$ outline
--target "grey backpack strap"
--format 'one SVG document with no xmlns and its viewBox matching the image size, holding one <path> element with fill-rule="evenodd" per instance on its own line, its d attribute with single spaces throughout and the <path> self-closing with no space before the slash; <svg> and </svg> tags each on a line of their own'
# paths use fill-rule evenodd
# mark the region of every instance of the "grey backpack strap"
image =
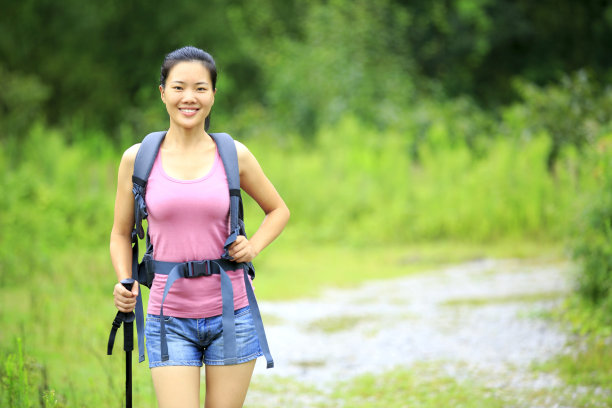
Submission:
<svg viewBox="0 0 612 408">
<path fill-rule="evenodd" d="M 132 278 L 139 281 L 140 284 L 146 284 L 139 279 L 138 268 L 138 259 L 139 253 L 138 242 L 138 238 L 144 238 L 144 231 L 142 225 L 142 220 L 147 218 L 148 214 L 146 210 L 145 197 L 146 185 L 154 162 L 159 150 L 161 144 L 167 132 L 161 131 L 148 134 L 143 140 L 135 158 L 134 169 L 132 179 L 133 183 L 134 205 L 134 229 L 132 233 Z M 139 289 L 137 300 L 137 304 L 135 310 L 139 352 L 139 362 L 144 361 L 144 318 L 143 305 L 141 293 Z"/>
<path fill-rule="evenodd" d="M 134 171 L 132 179 L 134 183 L 145 187 L 149 176 L 155 159 L 159 150 L 161 144 L 167 132 L 168 131 L 161 131 L 148 134 L 143 140 L 137 153 L 134 165 Z"/>
<path fill-rule="evenodd" d="M 211 133 L 210 136 L 214 139 L 224 166 L 228 182 L 230 199 L 230 221 L 231 229 L 230 234 L 224 246 L 225 252 L 221 257 L 226 260 L 231 260 L 228 251 L 229 247 L 236 239 L 238 235 L 246 235 L 243 218 L 243 212 L 241 195 L 238 157 L 234 141 L 227 133 Z M 227 346 L 228 356 L 236 356 L 236 349 L 234 311 L 234 303 L 231 280 L 222 272 L 221 281 L 223 308 L 222 316 L 224 343 L 224 354 Z M 251 313 L 262 352 L 267 360 L 267 368 L 272 368 L 274 364 L 267 341 L 260 311 L 249 278 L 254 279 L 254 268 L 251 262 L 243 264 L 243 276 Z"/>
<path fill-rule="evenodd" d="M 135 225 L 135 229 L 139 238 L 144 239 L 144 231 L 142 227 L 142 220 L 147 218 L 146 206 L 144 198 L 145 194 L 146 186 L 152 167 L 162 142 L 167 132 L 161 131 L 148 134 L 143 140 L 135 158 L 133 176 L 132 175 L 133 187 L 133 191 L 135 199 L 134 217 Z"/>
<path fill-rule="evenodd" d="M 214 139 L 224 166 L 228 183 L 230 199 L 230 234 L 224 246 L 225 252 L 223 258 L 229 259 L 228 251 L 229 247 L 243 231 L 241 231 L 241 227 L 239 219 L 242 214 L 242 204 L 240 188 L 240 181 L 238 160 L 237 153 L 234 141 L 230 135 L 226 133 L 211 133 L 210 136 Z"/>
</svg>

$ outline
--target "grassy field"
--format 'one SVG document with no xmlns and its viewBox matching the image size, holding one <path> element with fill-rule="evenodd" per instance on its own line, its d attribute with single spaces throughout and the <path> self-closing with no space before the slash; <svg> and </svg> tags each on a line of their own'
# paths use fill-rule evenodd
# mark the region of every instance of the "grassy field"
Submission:
<svg viewBox="0 0 612 408">
<path fill-rule="evenodd" d="M 83 253 L 69 251 L 51 263 L 47 274 L 37 282 L 0 288 L 0 315 L 3 370 L 3 401 L 7 401 L 7 393 L 23 387 L 30 402 L 10 406 L 121 407 L 123 393 L 124 357 L 119 345 L 111 358 L 105 355 L 107 337 L 115 311 L 112 302 L 113 274 L 105 251 Z M 416 273 L 458 262 L 492 256 L 538 258 L 545 263 L 563 258 L 563 249 L 557 246 L 528 243 L 485 247 L 473 245 L 447 244 L 404 247 L 340 248 L 307 246 L 298 250 L 280 242 L 263 255 L 257 265 L 256 287 L 260 300 L 289 299 L 315 295 L 326 287 L 349 287 L 371 279 L 381 279 Z M 487 407 L 504 406 L 507 396 L 499 395 L 476 381 L 458 382 L 448 377 L 423 376 L 424 367 L 408 369 L 401 368 L 382 377 L 366 377 L 338 387 L 327 397 L 345 407 L 399 407 L 409 400 L 413 406 L 434 407 L 444 406 Z M 154 394 L 147 365 L 134 363 L 134 398 L 140 406 L 154 406 Z M 298 385 L 263 382 L 255 380 L 252 390 L 256 394 L 267 394 L 272 388 L 285 403 L 275 406 L 290 406 L 288 399 L 295 397 L 295 391 L 307 396 L 316 390 L 300 390 Z M 560 370 L 568 384 L 584 384 L 585 371 L 572 371 L 570 362 L 560 359 L 540 368 L 547 371 Z M 607 362 L 591 358 L 588 368 L 604 382 Z M 27 388 L 23 379 L 14 373 L 27 374 Z M 23 366 L 19 365 L 19 346 L 23 354 Z M 591 353 L 599 354 L 605 350 L 600 346 Z M 123 342 L 118 334 L 117 345 Z"/>
<path fill-rule="evenodd" d="M 476 155 L 464 144 L 452 145 L 452 126 L 442 123 L 430 129 L 432 143 L 423 145 L 419 163 L 399 152 L 407 149 L 404 135 L 391 132 L 382 139 L 362 139 L 363 132 L 375 133 L 376 129 L 366 129 L 350 117 L 331 128 L 319 131 L 312 145 L 296 141 L 282 148 L 267 140 L 250 146 L 292 210 L 292 220 L 280 239 L 258 257 L 255 284 L 259 299 L 282 300 L 315 296 L 327 287 L 350 287 L 371 279 L 384 279 L 422 272 L 462 261 L 491 257 L 519 257 L 551 262 L 568 258 L 566 237 L 583 192 L 593 187 L 590 164 L 570 154 L 562 159 L 555 177 L 550 177 L 543 164 L 548 143 L 545 137 L 535 137 L 528 141 L 492 138 L 486 154 Z M 0 150 L 0 188 L 7 193 L 0 198 L 0 364 L 1 385 L 0 406 L 121 407 L 123 392 L 123 356 L 119 350 L 111 358 L 105 355 L 108 335 L 115 312 L 111 296 L 115 278 L 107 250 L 119 153 L 98 135 L 78 138 L 92 142 L 68 145 L 59 133 L 35 126 L 15 151 Z M 497 401 L 478 381 L 458 383 L 443 377 L 440 400 L 421 403 L 426 407 L 464 396 L 473 401 Z M 154 396 L 147 364 L 134 366 L 134 396 L 141 406 L 154 406 Z M 378 387 L 370 378 L 338 389 L 335 398 L 362 404 L 379 397 L 367 394 Z M 401 369 L 389 374 L 388 383 L 403 382 L 426 389 L 436 383 L 418 383 L 419 374 Z M 251 234 L 262 213 L 247 199 L 245 210 Z M 394 387 L 382 388 L 382 398 L 393 398 Z M 252 390 L 276 385 L 255 383 Z M 593 370 L 603 372 L 610 368 L 595 364 Z"/>
</svg>

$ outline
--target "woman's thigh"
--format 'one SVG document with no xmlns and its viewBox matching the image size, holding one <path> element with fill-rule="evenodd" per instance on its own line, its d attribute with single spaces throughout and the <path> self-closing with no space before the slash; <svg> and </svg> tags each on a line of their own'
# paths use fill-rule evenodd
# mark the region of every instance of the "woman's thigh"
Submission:
<svg viewBox="0 0 612 408">
<path fill-rule="evenodd" d="M 254 368 L 256 360 L 252 360 L 243 364 L 221 366 L 219 365 L 206 365 L 205 369 L 206 377 L 206 387 L 205 408 L 239 408 L 243 406 Z"/>
<path fill-rule="evenodd" d="M 200 382 L 200 367 L 194 366 L 163 366 L 151 368 L 151 372 L 159 408 L 199 408 L 200 402 L 199 398 Z"/>
</svg>

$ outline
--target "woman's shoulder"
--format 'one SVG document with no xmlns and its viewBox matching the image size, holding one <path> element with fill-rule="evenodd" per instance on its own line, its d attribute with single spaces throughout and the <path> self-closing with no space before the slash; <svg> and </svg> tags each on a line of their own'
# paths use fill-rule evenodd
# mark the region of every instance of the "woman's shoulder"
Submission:
<svg viewBox="0 0 612 408">
<path fill-rule="evenodd" d="M 234 141 L 236 148 L 238 159 L 240 165 L 244 165 L 253 160 L 255 160 L 255 158 L 251 151 L 248 149 L 246 145 L 239 141 L 235 139 L 234 140 Z"/>
<path fill-rule="evenodd" d="M 235 139 L 233 139 L 235 144 L 238 156 L 242 155 L 248 152 L 249 152 L 248 148 L 241 142 Z"/>
<path fill-rule="evenodd" d="M 135 161 L 136 156 L 141 145 L 141 143 L 137 143 L 125 150 L 121 159 L 122 163 L 129 164 L 133 165 Z"/>
</svg>

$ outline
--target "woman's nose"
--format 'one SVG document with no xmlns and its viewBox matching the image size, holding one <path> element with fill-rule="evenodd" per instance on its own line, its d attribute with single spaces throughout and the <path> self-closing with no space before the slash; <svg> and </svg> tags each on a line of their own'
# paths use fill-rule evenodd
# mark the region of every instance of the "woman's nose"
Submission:
<svg viewBox="0 0 612 408">
<path fill-rule="evenodd" d="M 183 93 L 183 99 L 186 100 L 194 100 L 195 98 L 195 92 L 192 90 L 186 89 Z"/>
</svg>

